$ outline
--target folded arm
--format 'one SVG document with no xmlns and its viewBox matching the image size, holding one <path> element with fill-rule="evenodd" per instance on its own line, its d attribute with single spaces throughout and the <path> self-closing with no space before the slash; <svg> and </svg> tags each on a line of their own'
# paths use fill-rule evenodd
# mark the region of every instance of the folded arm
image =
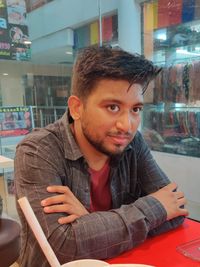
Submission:
<svg viewBox="0 0 200 267">
<path fill-rule="evenodd" d="M 17 149 L 15 164 L 15 181 L 17 197 L 27 196 L 36 215 L 48 239 L 58 258 L 61 263 L 81 258 L 92 258 L 103 259 L 113 257 L 143 242 L 151 231 L 165 224 L 168 215 L 164 206 L 155 196 L 148 195 L 140 198 L 133 203 L 126 205 L 122 205 L 120 208 L 104 212 L 98 212 L 88 213 L 84 206 L 75 196 L 70 195 L 73 192 L 68 192 L 70 197 L 68 201 L 58 200 L 66 192 L 61 192 L 52 191 L 52 185 L 58 186 L 62 191 L 63 187 L 62 179 L 63 173 L 58 167 L 61 159 L 55 159 L 49 154 L 49 150 L 44 150 L 36 154 L 34 144 L 26 144 Z M 23 222 L 24 235 L 24 239 L 28 239 L 29 247 L 35 247 L 37 242 L 31 235 L 28 229 L 25 221 L 19 208 L 20 217 Z M 52 196 L 55 196 L 54 201 L 55 206 L 61 203 L 62 207 L 58 207 L 52 212 L 47 208 L 54 208 L 49 202 Z M 75 214 L 69 205 L 70 200 L 73 200 L 72 206 L 77 206 Z M 46 148 L 50 149 L 48 143 Z M 45 200 L 46 202 L 40 202 Z"/>
</svg>

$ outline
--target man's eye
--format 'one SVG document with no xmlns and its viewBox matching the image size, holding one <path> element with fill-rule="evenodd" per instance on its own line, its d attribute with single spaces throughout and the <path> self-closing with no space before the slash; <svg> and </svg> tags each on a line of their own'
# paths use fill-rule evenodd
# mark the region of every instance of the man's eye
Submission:
<svg viewBox="0 0 200 267">
<path fill-rule="evenodd" d="M 134 113 L 140 113 L 142 111 L 142 107 L 134 107 L 133 110 Z"/>
<path fill-rule="evenodd" d="M 108 110 L 112 112 L 116 112 L 119 111 L 119 106 L 115 105 L 109 105 L 108 108 Z"/>
</svg>

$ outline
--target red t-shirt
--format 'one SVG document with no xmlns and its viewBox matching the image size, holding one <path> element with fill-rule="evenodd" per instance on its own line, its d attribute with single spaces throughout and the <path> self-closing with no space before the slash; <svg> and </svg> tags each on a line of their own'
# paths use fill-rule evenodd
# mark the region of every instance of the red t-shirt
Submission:
<svg viewBox="0 0 200 267">
<path fill-rule="evenodd" d="M 107 161 L 101 170 L 97 171 L 90 168 L 89 167 L 89 171 L 91 175 L 91 201 L 90 210 L 91 212 L 96 211 L 105 211 L 111 209 L 112 205 L 112 201 L 110 189 L 109 173 L 110 171 L 109 161 Z"/>
</svg>

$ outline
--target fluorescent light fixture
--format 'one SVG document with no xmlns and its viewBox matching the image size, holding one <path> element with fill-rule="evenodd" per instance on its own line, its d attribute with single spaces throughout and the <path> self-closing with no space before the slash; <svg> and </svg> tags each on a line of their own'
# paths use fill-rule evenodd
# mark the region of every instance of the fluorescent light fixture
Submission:
<svg viewBox="0 0 200 267">
<path fill-rule="evenodd" d="M 3 73 L 4 76 L 8 76 L 8 73 Z"/>
<path fill-rule="evenodd" d="M 154 38 L 159 40 L 166 41 L 167 39 L 167 33 L 166 29 L 161 29 L 157 31 L 154 33 Z"/>
<path fill-rule="evenodd" d="M 26 39 L 23 43 L 27 45 L 33 43 L 31 41 L 27 40 Z"/>
<path fill-rule="evenodd" d="M 68 55 L 72 55 L 74 53 L 71 51 L 66 51 L 65 53 Z"/>
<path fill-rule="evenodd" d="M 165 33 L 161 33 L 157 35 L 156 38 L 160 40 L 164 40 L 163 41 L 167 39 L 166 34 Z"/>
</svg>

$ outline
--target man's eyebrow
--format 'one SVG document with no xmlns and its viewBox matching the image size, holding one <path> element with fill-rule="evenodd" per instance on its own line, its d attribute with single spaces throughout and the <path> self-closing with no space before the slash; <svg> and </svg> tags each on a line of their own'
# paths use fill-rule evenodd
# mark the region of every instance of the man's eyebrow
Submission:
<svg viewBox="0 0 200 267">
<path fill-rule="evenodd" d="M 123 101 L 113 98 L 108 99 L 108 98 L 104 100 L 103 99 L 101 103 L 104 104 L 112 102 L 113 103 L 119 104 L 123 104 Z M 133 103 L 133 106 L 144 106 L 144 103 L 140 101 L 140 102 Z"/>
<path fill-rule="evenodd" d="M 133 105 L 140 106 L 144 106 L 144 102 L 139 102 Z"/>
<path fill-rule="evenodd" d="M 100 102 L 105 103 L 109 102 L 120 103 L 118 104 L 122 103 L 122 101 L 114 98 L 108 98 L 104 99 Z"/>
<path fill-rule="evenodd" d="M 136 107 L 143 107 L 144 105 L 144 103 L 142 102 L 136 102 L 138 103 L 134 103 L 133 106 Z"/>
</svg>

